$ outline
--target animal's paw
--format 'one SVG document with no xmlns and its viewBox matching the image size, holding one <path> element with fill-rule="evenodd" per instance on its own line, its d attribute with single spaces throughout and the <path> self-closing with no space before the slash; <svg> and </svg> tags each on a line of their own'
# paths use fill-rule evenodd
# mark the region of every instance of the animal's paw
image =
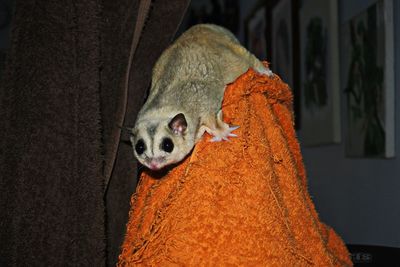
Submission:
<svg viewBox="0 0 400 267">
<path fill-rule="evenodd" d="M 223 131 L 213 132 L 213 138 L 209 141 L 214 142 L 218 142 L 223 140 L 228 141 L 229 141 L 229 138 L 227 137 L 237 137 L 237 135 L 231 132 L 239 128 L 239 126 L 233 126 L 229 127 L 229 125 L 226 130 Z"/>
<path fill-rule="evenodd" d="M 237 137 L 237 135 L 231 132 L 239 128 L 239 126 L 230 126 L 226 123 L 223 121 L 222 110 L 220 110 L 217 115 L 216 122 L 216 127 L 210 131 L 210 134 L 214 137 L 209 141 L 214 142 L 216 142 L 224 140 L 229 142 L 229 137 Z"/>
<path fill-rule="evenodd" d="M 269 76 L 267 77 L 271 77 L 275 74 L 267 67 L 262 66 L 264 67 L 261 68 L 257 68 L 256 70 L 259 74 Z"/>
</svg>

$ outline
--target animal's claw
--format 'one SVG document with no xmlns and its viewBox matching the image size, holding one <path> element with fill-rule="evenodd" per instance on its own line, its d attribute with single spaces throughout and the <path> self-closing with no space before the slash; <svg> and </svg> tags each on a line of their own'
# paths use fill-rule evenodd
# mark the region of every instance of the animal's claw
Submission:
<svg viewBox="0 0 400 267">
<path fill-rule="evenodd" d="M 209 141 L 212 142 L 217 142 L 221 141 L 221 138 L 216 136 L 215 136 Z"/>
<path fill-rule="evenodd" d="M 221 131 L 220 133 L 216 134 L 214 134 L 213 138 L 209 141 L 214 142 L 218 142 L 223 140 L 228 141 L 230 141 L 228 137 L 238 137 L 236 136 L 238 135 L 231 132 L 239 128 L 239 126 L 230 126 L 232 127 L 228 127 L 225 131 Z"/>
</svg>

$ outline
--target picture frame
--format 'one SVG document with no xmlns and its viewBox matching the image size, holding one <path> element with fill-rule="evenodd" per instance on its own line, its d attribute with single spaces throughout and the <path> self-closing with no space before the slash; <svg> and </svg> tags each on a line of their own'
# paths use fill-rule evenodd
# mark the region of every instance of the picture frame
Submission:
<svg viewBox="0 0 400 267">
<path fill-rule="evenodd" d="M 268 2 L 270 12 L 267 15 L 271 22 L 271 27 L 268 31 L 267 41 L 271 43 L 272 50 L 270 50 L 271 60 L 271 70 L 281 78 L 283 82 L 287 83 L 292 90 L 293 96 L 294 125 L 296 130 L 301 129 L 300 92 L 300 88 L 299 84 L 300 80 L 300 72 L 299 68 L 300 64 L 299 37 L 299 13 L 300 1 L 294 0 L 272 0 Z"/>
<path fill-rule="evenodd" d="M 395 156 L 395 99 L 394 66 L 394 39 L 393 16 L 393 0 L 376 0 L 359 13 L 349 18 L 342 27 L 341 37 L 342 83 L 342 88 L 346 102 L 345 110 L 346 126 L 346 131 L 345 153 L 347 157 L 370 158 L 391 158 Z"/>
<path fill-rule="evenodd" d="M 300 30 L 300 50 L 301 58 L 300 69 L 301 85 L 300 110 L 302 125 L 300 136 L 303 146 L 315 146 L 341 143 L 341 125 L 340 84 L 339 63 L 338 18 L 338 0 L 328 0 L 324 1 L 316 0 L 306 0 L 300 10 L 299 20 Z"/>
<path fill-rule="evenodd" d="M 283 81 L 286 82 L 293 90 L 293 71 L 294 67 L 293 59 L 292 16 L 292 0 L 279 0 L 275 5 L 272 10 L 272 41 L 272 47 L 271 68 L 273 72 L 280 76 Z"/>
</svg>

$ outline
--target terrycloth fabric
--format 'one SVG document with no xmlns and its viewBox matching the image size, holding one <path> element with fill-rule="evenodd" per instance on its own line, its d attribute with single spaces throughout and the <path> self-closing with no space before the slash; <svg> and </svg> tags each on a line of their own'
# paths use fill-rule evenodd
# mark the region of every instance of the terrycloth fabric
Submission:
<svg viewBox="0 0 400 267">
<path fill-rule="evenodd" d="M 299 146 L 293 126 L 292 103 L 292 96 L 288 87 L 276 76 L 271 79 L 250 70 L 227 88 L 223 102 L 224 120 L 233 125 L 241 125 L 236 132 L 239 137 L 228 142 L 208 143 L 209 135 L 196 145 L 192 154 L 181 164 L 164 176 L 144 171 L 136 192 L 132 197 L 130 216 L 122 253 L 119 259 L 119 266 L 171 266 L 350 266 L 351 263 L 348 252 L 341 240 L 334 231 L 320 221 L 307 191 L 306 177 Z"/>
</svg>

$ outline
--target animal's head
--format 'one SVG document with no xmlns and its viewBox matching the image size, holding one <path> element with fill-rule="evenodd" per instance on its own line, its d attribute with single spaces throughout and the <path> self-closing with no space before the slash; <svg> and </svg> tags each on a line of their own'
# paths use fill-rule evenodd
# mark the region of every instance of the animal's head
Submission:
<svg viewBox="0 0 400 267">
<path fill-rule="evenodd" d="M 145 166 L 152 170 L 158 170 L 168 165 L 180 162 L 191 150 L 194 145 L 194 138 L 188 134 L 188 123 L 183 113 L 179 113 L 172 117 L 167 119 L 149 120 L 144 120 L 138 121 L 132 131 L 131 140 L 135 157 Z"/>
</svg>

